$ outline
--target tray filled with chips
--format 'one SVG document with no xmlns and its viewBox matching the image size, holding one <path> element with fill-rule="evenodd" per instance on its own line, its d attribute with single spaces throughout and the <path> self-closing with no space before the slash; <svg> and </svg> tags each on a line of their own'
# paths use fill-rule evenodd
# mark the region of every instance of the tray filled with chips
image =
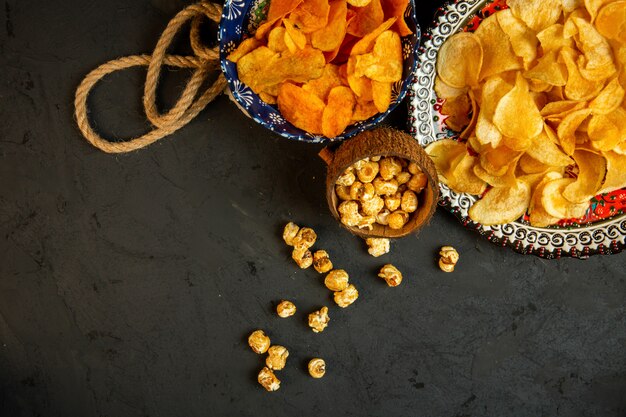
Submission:
<svg viewBox="0 0 626 417">
<path fill-rule="evenodd" d="M 442 6 L 420 49 L 409 107 L 409 128 L 434 161 L 440 180 L 440 205 L 452 212 L 466 227 L 476 230 L 494 243 L 511 247 L 519 252 L 549 258 L 565 256 L 584 258 L 594 254 L 608 254 L 620 252 L 626 245 L 626 108 L 624 100 L 626 85 L 626 2 L 622 0 L 507 0 L 462 0 Z"/>
</svg>

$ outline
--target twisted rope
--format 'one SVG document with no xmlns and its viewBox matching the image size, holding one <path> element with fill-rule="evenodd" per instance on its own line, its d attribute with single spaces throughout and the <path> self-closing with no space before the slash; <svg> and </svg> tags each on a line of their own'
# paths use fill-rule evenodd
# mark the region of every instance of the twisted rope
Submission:
<svg viewBox="0 0 626 417">
<path fill-rule="evenodd" d="M 216 81 L 203 92 L 199 93 L 200 88 L 214 69 L 219 67 L 219 52 L 217 47 L 209 48 L 202 44 L 200 37 L 200 27 L 203 17 L 219 22 L 222 10 L 221 6 L 206 1 L 189 6 L 178 13 L 168 24 L 161 36 L 152 55 L 137 55 L 124 57 L 107 62 L 88 73 L 76 90 L 75 99 L 75 115 L 79 129 L 87 141 L 97 148 L 108 153 L 124 153 L 139 149 L 151 144 L 185 126 L 217 96 L 225 89 L 227 83 L 223 75 L 219 75 Z M 110 73 L 135 66 L 147 66 L 148 68 L 144 90 L 143 103 L 145 112 L 154 129 L 143 135 L 123 142 L 112 142 L 102 137 L 92 129 L 88 116 L 87 98 L 95 84 Z M 156 91 L 161 70 L 164 65 L 180 68 L 196 68 L 175 105 L 166 113 L 160 114 L 156 105 Z M 167 50 L 175 36 L 186 22 L 191 20 L 190 42 L 195 56 L 167 55 Z"/>
</svg>

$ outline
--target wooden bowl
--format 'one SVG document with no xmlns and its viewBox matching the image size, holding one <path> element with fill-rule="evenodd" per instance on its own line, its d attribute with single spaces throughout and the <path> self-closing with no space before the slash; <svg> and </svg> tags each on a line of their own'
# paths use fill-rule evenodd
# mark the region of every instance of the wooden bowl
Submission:
<svg viewBox="0 0 626 417">
<path fill-rule="evenodd" d="M 320 157 L 327 163 L 326 194 L 329 207 L 333 216 L 340 221 L 340 215 L 337 208 L 340 201 L 335 192 L 335 184 L 338 178 L 345 170 L 356 162 L 367 157 L 382 156 L 394 156 L 417 164 L 426 175 L 428 179 L 427 187 L 418 195 L 419 203 L 417 211 L 410 214 L 409 220 L 402 229 L 395 229 L 375 223 L 372 230 L 360 229 L 356 227 L 349 227 L 340 222 L 345 229 L 362 238 L 375 237 L 396 238 L 405 236 L 418 230 L 430 220 L 436 208 L 439 192 L 436 169 L 432 161 L 415 139 L 408 134 L 389 128 L 379 128 L 370 131 L 366 131 L 342 143 L 334 152 L 326 148 L 320 152 Z"/>
</svg>

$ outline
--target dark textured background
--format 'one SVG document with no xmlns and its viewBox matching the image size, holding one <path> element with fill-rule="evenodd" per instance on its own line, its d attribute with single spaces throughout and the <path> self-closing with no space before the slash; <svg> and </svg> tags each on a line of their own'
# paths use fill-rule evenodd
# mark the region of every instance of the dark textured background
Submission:
<svg viewBox="0 0 626 417">
<path fill-rule="evenodd" d="M 395 242 L 391 254 L 377 260 L 366 255 L 363 243 L 339 228 L 326 209 L 323 193 L 324 166 L 316 156 L 319 147 L 282 140 L 249 120 L 225 97 L 221 97 L 186 128 L 147 149 L 122 156 L 107 155 L 89 146 L 81 137 L 73 121 L 73 91 L 85 73 L 102 62 L 123 55 L 150 51 L 168 19 L 188 2 L 177 0 L 40 1 L 7 0 L 0 10 L 0 384 L 0 416 L 142 416 L 626 416 L 625 254 L 580 260 L 547 261 L 494 246 L 461 227 L 450 215 L 440 211 L 421 235 Z M 331 301 L 316 272 L 297 270 L 280 238 L 280 228 L 288 219 L 314 227 L 320 236 L 318 247 L 328 249 L 335 264 L 348 270 L 362 295 L 347 311 L 331 306 L 331 326 L 322 334 L 314 334 L 304 325 L 307 312 Z M 148 127 L 142 119 L 140 101 L 143 69 L 110 76 L 96 88 L 90 103 L 98 127 L 109 134 L 133 135 Z M 291 351 L 281 390 L 270 395 L 255 382 L 263 359 L 250 351 L 245 342 L 248 333 L 260 327 Z M 436 269 L 436 251 L 443 243 L 455 245 L 462 255 L 456 273 L 445 274 Z M 392 262 L 406 273 L 400 288 L 387 288 L 374 272 L 385 262 Z M 305 363 L 313 355 L 327 359 L 328 376 L 315 381 L 305 373 Z M 294 318 L 282 321 L 273 314 L 273 304 L 282 298 L 293 299 L 300 310 Z M 181 71 L 169 75 L 160 94 L 167 103 L 174 98 L 187 74 Z M 422 4 L 419 11 L 422 24 L 429 22 L 435 7 Z M 399 110 L 392 121 L 402 128 L 405 115 Z"/>
</svg>

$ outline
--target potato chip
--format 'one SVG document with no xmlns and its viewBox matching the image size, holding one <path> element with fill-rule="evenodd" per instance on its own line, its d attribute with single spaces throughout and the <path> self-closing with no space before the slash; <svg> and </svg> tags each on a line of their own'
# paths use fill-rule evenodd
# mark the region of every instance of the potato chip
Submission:
<svg viewBox="0 0 626 417">
<path fill-rule="evenodd" d="M 284 42 L 286 46 L 288 51 L 293 54 L 294 54 L 300 49 L 295 42 L 289 33 L 289 32 L 285 31 L 284 34 Z"/>
<path fill-rule="evenodd" d="M 588 134 L 592 147 L 601 151 L 610 151 L 620 143 L 623 139 L 622 133 L 618 127 L 607 115 L 596 114 L 591 117 L 589 124 Z"/>
<path fill-rule="evenodd" d="M 588 80 L 595 81 L 601 81 L 606 79 L 615 74 L 617 70 L 614 63 L 612 51 L 608 42 L 596 29 L 593 25 L 583 18 L 572 18 L 579 30 L 578 41 L 579 47 L 584 53 L 585 60 L 584 66 L 579 65 L 579 70 L 582 76 Z"/>
<path fill-rule="evenodd" d="M 277 103 L 277 97 L 274 96 L 264 92 L 260 92 L 259 95 L 260 99 L 266 103 L 272 105 Z"/>
<path fill-rule="evenodd" d="M 449 172 L 453 160 L 467 152 L 464 144 L 451 139 L 445 139 L 433 142 L 426 147 L 425 150 L 432 160 L 437 170 L 439 177 L 439 181 L 445 184 L 448 183 L 445 174 Z"/>
<path fill-rule="evenodd" d="M 243 40 L 237 48 L 227 56 L 228 60 L 235 63 L 242 57 L 259 47 L 262 44 L 255 38 L 254 37 Z"/>
<path fill-rule="evenodd" d="M 535 187 L 528 210 L 529 214 L 530 214 L 529 219 L 531 225 L 537 227 L 544 227 L 558 223 L 560 218 L 549 215 L 544 209 L 541 201 L 541 197 L 546 184 L 553 180 L 562 178 L 562 175 L 556 172 L 548 172 L 537 186 Z"/>
<path fill-rule="evenodd" d="M 478 140 L 481 144 L 490 144 L 494 147 L 497 147 L 503 135 L 493 123 L 493 118 L 497 104 L 513 87 L 513 86 L 505 81 L 500 75 L 488 78 L 485 82 L 482 89 L 482 94 L 481 105 L 477 120 L 475 133 Z"/>
<path fill-rule="evenodd" d="M 408 6 L 408 0 L 383 0 L 382 3 L 384 12 L 387 19 L 391 18 L 395 18 L 397 19 L 394 24 L 394 29 L 398 32 L 401 37 L 407 36 L 413 33 L 406 23 L 404 16 L 405 11 Z"/>
<path fill-rule="evenodd" d="M 568 78 L 564 92 L 566 97 L 571 100 L 584 101 L 591 99 L 599 94 L 603 87 L 603 83 L 595 82 L 588 80 L 581 75 L 579 68 L 574 59 L 575 52 L 570 49 L 561 49 L 560 57 L 564 62 L 568 71 Z"/>
<path fill-rule="evenodd" d="M 347 23 L 346 19 L 347 11 L 347 5 L 345 0 L 332 0 L 329 4 L 328 24 L 323 28 L 316 31 L 311 34 L 311 45 L 316 48 L 326 52 L 338 50 L 342 43 L 346 35 Z"/>
<path fill-rule="evenodd" d="M 373 101 L 376 107 L 380 113 L 386 112 L 391 102 L 392 83 L 388 82 L 383 82 L 372 80 L 371 84 L 372 86 L 372 91 Z"/>
<path fill-rule="evenodd" d="M 441 112 L 443 115 L 448 116 L 444 119 L 444 123 L 452 130 L 458 132 L 462 132 L 471 122 L 470 112 L 472 108 L 471 100 L 468 94 L 465 94 L 460 96 L 448 99 L 446 99 L 442 107 Z"/>
<path fill-rule="evenodd" d="M 286 29 L 281 26 L 276 27 L 269 32 L 268 39 L 267 47 L 276 52 L 280 53 L 286 51 L 288 48 L 285 42 L 285 37 Z"/>
<path fill-rule="evenodd" d="M 624 89 L 620 84 L 617 78 L 613 78 L 596 97 L 589 104 L 589 106 L 595 114 L 607 114 L 613 112 L 616 108 L 620 106 L 624 99 L 625 93 Z"/>
<path fill-rule="evenodd" d="M 373 80 L 384 82 L 395 82 L 401 80 L 402 76 L 402 54 L 400 36 L 395 32 L 389 30 L 382 33 L 376 40 L 374 47 L 373 52 L 356 56 L 355 67 L 355 76 L 366 76 Z"/>
<path fill-rule="evenodd" d="M 532 97 L 529 92 L 528 84 L 521 74 L 518 74 L 515 85 L 498 103 L 494 112 L 493 122 L 503 135 L 520 140 L 526 140 L 531 139 L 539 135 L 543 128 L 543 119 Z"/>
<path fill-rule="evenodd" d="M 483 50 L 479 39 L 475 34 L 467 32 L 460 32 L 450 37 L 440 48 L 437 59 L 437 71 L 439 76 L 447 85 L 457 88 L 463 88 L 477 84 L 482 65 L 483 55 Z M 465 59 L 470 55 L 473 59 Z"/>
<path fill-rule="evenodd" d="M 515 173 L 517 167 L 517 163 L 511 163 L 508 168 L 504 175 L 498 176 L 493 175 L 488 172 L 479 164 L 475 164 L 473 167 L 473 171 L 476 176 L 488 184 L 495 187 L 515 187 L 517 179 Z"/>
<path fill-rule="evenodd" d="M 385 20 L 380 26 L 363 37 L 355 43 L 350 52 L 351 55 L 361 55 L 370 52 L 374 47 L 374 45 L 377 39 L 381 34 L 389 29 L 395 22 L 396 17 Z"/>
<path fill-rule="evenodd" d="M 524 63 L 524 68 L 528 68 L 535 59 L 537 54 L 538 39 L 534 32 L 527 27 L 524 23 L 513 15 L 510 9 L 505 9 L 495 14 L 501 28 L 507 35 L 512 46 L 514 52 L 517 56 L 522 58 Z"/>
<path fill-rule="evenodd" d="M 336 65 L 330 64 L 326 64 L 322 76 L 316 79 L 311 80 L 302 86 L 303 89 L 314 93 L 325 102 L 327 100 L 329 92 L 335 87 L 341 86 L 343 84 L 339 73 L 339 69 Z"/>
<path fill-rule="evenodd" d="M 576 142 L 575 132 L 584 120 L 588 117 L 591 112 L 591 110 L 587 108 L 575 111 L 574 111 L 565 116 L 562 121 L 558 126 L 557 133 L 561 147 L 567 155 L 571 155 L 574 153 Z"/>
<path fill-rule="evenodd" d="M 372 0 L 349 0 L 348 3 L 353 6 L 358 7 L 363 7 L 367 6 L 370 2 Z"/>
<path fill-rule="evenodd" d="M 322 133 L 322 116 L 326 106 L 322 100 L 313 93 L 305 90 L 291 83 L 283 83 L 280 88 L 277 101 L 279 110 L 286 120 L 295 126 L 308 132 L 316 134 Z"/>
<path fill-rule="evenodd" d="M 565 86 L 567 81 L 567 68 L 562 64 L 558 62 L 558 56 L 557 51 L 552 51 L 539 58 L 536 65 L 524 73 L 525 77 L 530 79 L 539 80 L 553 86 Z"/>
<path fill-rule="evenodd" d="M 564 29 L 562 24 L 555 24 L 546 28 L 537 34 L 537 36 L 544 54 L 555 51 L 558 53 L 562 48 L 574 48 L 575 44 L 572 38 L 564 36 Z"/>
<path fill-rule="evenodd" d="M 546 125 L 540 135 L 532 139 L 532 144 L 526 151 L 527 154 L 534 159 L 546 165 L 560 167 L 564 167 L 573 164 L 574 162 L 568 155 L 564 153 L 550 137 L 547 132 L 551 132 L 551 129 Z"/>
<path fill-rule="evenodd" d="M 255 33 L 255 38 L 260 40 L 264 38 L 272 29 L 275 23 L 286 16 L 298 7 L 304 0 L 272 0 L 269 7 L 266 21 L 258 27 Z"/>
<path fill-rule="evenodd" d="M 373 101 L 372 88 L 372 81 L 368 78 L 364 76 L 355 76 L 355 69 L 356 57 L 350 57 L 347 64 L 347 77 L 348 83 L 350 87 L 357 96 L 359 101 Z"/>
<path fill-rule="evenodd" d="M 474 33 L 479 40 L 483 50 L 482 59 L 482 64 L 479 79 L 484 79 L 492 75 L 507 71 L 523 68 L 521 62 L 514 53 L 513 48 L 506 33 L 502 30 L 498 22 L 496 15 L 494 14 L 483 20 L 478 28 Z"/>
<path fill-rule="evenodd" d="M 611 0 L 584 0 L 584 3 L 585 7 L 591 18 L 591 21 L 595 20 L 596 17 L 600 8 L 606 3 L 610 1 Z"/>
<path fill-rule="evenodd" d="M 378 113 L 378 110 L 373 102 L 374 101 L 357 102 L 352 115 L 352 121 L 354 122 L 366 120 L 372 117 Z"/>
<path fill-rule="evenodd" d="M 304 49 L 307 43 L 307 39 L 305 34 L 298 28 L 288 19 L 283 19 L 283 24 L 285 25 L 286 33 L 291 39 L 296 46 L 300 49 Z"/>
<path fill-rule="evenodd" d="M 524 153 L 519 159 L 518 165 L 522 172 L 526 174 L 530 174 L 543 173 L 550 171 L 553 167 L 544 163 L 540 162 L 532 157 L 528 153 Z"/>
<path fill-rule="evenodd" d="M 503 145 L 496 148 L 487 147 L 479 156 L 479 162 L 483 169 L 492 175 L 497 176 L 501 176 L 505 174 L 509 168 L 511 164 L 516 162 L 522 154 L 521 152 L 515 151 Z"/>
<path fill-rule="evenodd" d="M 584 6 L 583 0 L 562 0 L 562 5 L 564 14 L 565 13 L 570 13 L 575 10 L 579 8 Z"/>
<path fill-rule="evenodd" d="M 460 134 L 460 138 L 465 139 L 469 138 L 472 134 L 475 129 L 476 123 L 478 116 L 478 109 L 474 95 L 473 91 L 471 89 L 468 94 L 470 98 L 471 110 L 471 117 L 470 122 Z"/>
<path fill-rule="evenodd" d="M 598 13 L 595 21 L 595 25 L 599 33 L 608 39 L 614 39 L 622 43 L 626 43 L 626 1 L 614 1 L 606 5 L 601 8 Z"/>
<path fill-rule="evenodd" d="M 543 81 L 532 79 L 528 79 L 529 88 L 531 92 L 546 92 L 546 93 L 551 90 L 553 86 Z"/>
<path fill-rule="evenodd" d="M 511 10 L 513 15 L 524 22 L 528 27 L 536 32 L 538 32 L 557 22 L 561 15 L 562 11 L 562 4 L 561 0 L 508 0 L 507 4 Z"/>
<path fill-rule="evenodd" d="M 347 27 L 347 33 L 357 37 L 363 37 L 377 28 L 384 22 L 385 18 L 382 6 L 380 0 L 372 0 L 369 4 L 363 7 L 351 9 L 355 11 L 355 15 L 351 20 Z"/>
<path fill-rule="evenodd" d="M 548 103 L 541 109 L 540 114 L 544 117 L 552 117 L 556 118 L 561 119 L 566 115 L 573 111 L 578 110 L 584 108 L 586 103 L 572 100 L 560 100 L 558 101 L 553 101 Z"/>
<path fill-rule="evenodd" d="M 563 178 L 550 181 L 545 185 L 541 195 L 541 203 L 546 212 L 551 216 L 563 219 L 578 218 L 584 216 L 589 206 L 589 202 L 587 201 L 580 203 L 573 203 L 566 199 L 563 195 L 564 190 L 569 186 L 575 183 L 575 179 L 571 178 Z"/>
<path fill-rule="evenodd" d="M 511 187 L 495 187 L 490 189 L 480 200 L 473 204 L 469 211 L 469 216 L 473 221 L 487 226 L 515 221 L 525 213 L 530 202 L 530 187 L 525 181 L 517 181 L 515 186 Z"/>
<path fill-rule="evenodd" d="M 626 155 L 620 154 L 611 151 L 602 153 L 606 159 L 607 165 L 607 172 L 601 190 L 598 191 L 598 194 L 611 192 L 626 187 Z"/>
<path fill-rule="evenodd" d="M 589 199 L 596 195 L 602 184 L 606 173 L 606 160 L 603 156 L 582 150 L 578 150 L 572 155 L 578 167 L 578 176 L 575 182 L 568 185 L 563 192 L 563 197 L 573 203 L 588 203 Z"/>
<path fill-rule="evenodd" d="M 323 28 L 327 25 L 330 9 L 329 0 L 305 0 L 290 13 L 290 20 L 301 30 L 305 33 L 310 33 Z"/>
<path fill-rule="evenodd" d="M 329 94 L 326 107 L 323 112 L 322 119 L 322 133 L 329 138 L 333 138 L 341 134 L 350 123 L 352 118 L 353 111 L 356 101 L 354 96 L 350 88 L 343 86 L 339 86 L 332 89 Z"/>
<path fill-rule="evenodd" d="M 480 195 L 486 190 L 487 184 L 474 173 L 473 169 L 476 164 L 477 158 L 466 153 L 462 153 L 460 157 L 455 159 L 446 176 L 446 177 L 451 188 L 460 192 L 476 195 Z"/>
<path fill-rule="evenodd" d="M 438 97 L 444 99 L 454 98 L 462 95 L 468 93 L 468 87 L 462 88 L 457 88 L 450 86 L 444 82 L 437 76 L 434 83 L 434 89 Z"/>
<path fill-rule="evenodd" d="M 240 80 L 251 88 L 255 92 L 261 92 L 265 86 L 262 82 L 262 76 L 266 70 L 267 62 L 272 62 L 279 56 L 275 52 L 265 46 L 261 46 L 238 59 L 237 66 L 238 76 Z"/>
</svg>

